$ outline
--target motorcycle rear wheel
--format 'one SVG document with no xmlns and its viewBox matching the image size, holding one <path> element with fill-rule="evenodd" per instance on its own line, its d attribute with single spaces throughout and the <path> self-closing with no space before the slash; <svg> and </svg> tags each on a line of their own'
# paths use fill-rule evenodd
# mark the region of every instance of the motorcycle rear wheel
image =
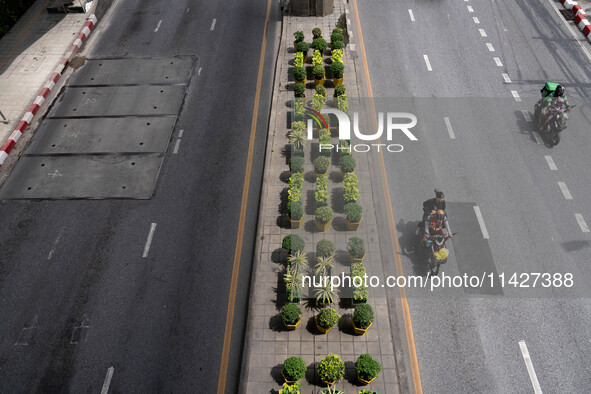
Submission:
<svg viewBox="0 0 591 394">
<path fill-rule="evenodd" d="M 549 142 L 551 145 L 552 146 L 557 146 L 560 141 L 560 133 L 555 130 L 551 130 L 549 137 Z"/>
</svg>

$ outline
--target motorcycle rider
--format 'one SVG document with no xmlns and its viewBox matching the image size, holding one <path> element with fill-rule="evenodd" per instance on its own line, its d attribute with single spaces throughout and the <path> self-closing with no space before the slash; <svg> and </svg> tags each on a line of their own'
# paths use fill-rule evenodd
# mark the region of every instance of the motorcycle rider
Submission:
<svg viewBox="0 0 591 394">
<path fill-rule="evenodd" d="M 432 198 L 423 202 L 423 210 L 424 212 L 422 222 L 423 223 L 426 221 L 427 217 L 431 215 L 432 211 L 436 211 L 439 209 L 446 210 L 446 204 L 443 192 L 435 188 L 435 198 Z"/>
<path fill-rule="evenodd" d="M 568 106 L 566 105 L 566 101 L 561 97 L 557 97 L 547 109 L 547 114 L 545 117 L 544 123 L 540 126 L 539 130 L 542 131 L 544 130 L 550 121 L 556 114 L 564 112 L 565 110 L 569 110 Z"/>
<path fill-rule="evenodd" d="M 567 98 L 565 94 L 565 91 L 562 85 L 558 85 L 552 94 L 550 94 L 542 99 L 542 109 L 540 115 L 540 124 L 544 126 L 539 127 L 540 133 L 544 129 L 548 122 L 551 117 L 548 116 L 550 111 L 549 110 L 557 98 L 562 98 L 567 110 L 570 111 L 570 110 Z"/>
<path fill-rule="evenodd" d="M 424 226 L 423 239 L 423 243 L 427 240 L 429 236 L 439 235 L 443 235 L 448 237 L 453 238 L 452 232 L 444 210 L 442 209 L 438 209 L 431 212 L 428 222 L 426 219 Z"/>
</svg>

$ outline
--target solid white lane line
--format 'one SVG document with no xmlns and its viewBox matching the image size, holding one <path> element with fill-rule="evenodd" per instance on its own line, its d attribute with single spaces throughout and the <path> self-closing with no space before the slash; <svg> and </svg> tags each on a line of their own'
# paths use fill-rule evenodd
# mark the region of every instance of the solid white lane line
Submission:
<svg viewBox="0 0 591 394">
<path fill-rule="evenodd" d="M 524 341 L 520 341 L 519 344 L 521 351 L 532 385 L 534 389 L 534 394 L 543 394 L 535 372 L 530 356 L 528 351 L 527 346 Z"/>
<path fill-rule="evenodd" d="M 472 7 L 473 6 L 467 6 L 468 11 L 471 13 L 475 12 L 474 11 Z"/>
<path fill-rule="evenodd" d="M 507 75 L 509 74 L 503 73 L 502 72 L 502 76 L 506 83 L 510 83 L 512 82 L 509 76 Z"/>
<path fill-rule="evenodd" d="M 502 67 L 503 65 L 500 59 L 501 58 L 495 57 L 493 59 L 498 67 Z"/>
<path fill-rule="evenodd" d="M 152 241 L 155 230 L 157 225 L 156 223 L 152 223 L 151 226 L 149 234 L 147 239 L 142 257 L 145 258 L 148 256 L 149 251 Z"/>
<path fill-rule="evenodd" d="M 159 20 L 159 21 L 154 31 L 154 32 L 158 32 L 159 29 L 161 25 L 162 21 L 163 20 Z"/>
<path fill-rule="evenodd" d="M 412 9 L 410 9 L 408 10 L 410 17 L 411 21 L 413 21 L 414 23 L 415 19 Z"/>
<path fill-rule="evenodd" d="M 563 182 L 558 182 L 558 184 L 565 198 L 565 199 L 570 200 L 574 199 L 573 198 L 565 183 Z"/>
<path fill-rule="evenodd" d="M 551 170 L 556 171 L 557 169 L 557 167 L 551 156 L 547 155 L 546 154 L 545 158 Z"/>
<path fill-rule="evenodd" d="M 521 102 L 521 99 L 517 91 L 512 90 L 511 92 L 515 100 L 515 101 L 520 102 Z"/>
<path fill-rule="evenodd" d="M 534 131 L 532 131 L 532 133 L 535 139 L 537 144 L 542 144 L 543 142 L 539 133 L 540 132 Z"/>
<path fill-rule="evenodd" d="M 59 232 L 58 236 L 54 242 L 53 246 L 48 255 L 47 260 L 51 260 L 53 254 L 62 236 L 65 229 L 65 227 L 62 227 Z"/>
<path fill-rule="evenodd" d="M 213 31 L 215 27 L 216 22 L 216 18 L 215 17 L 212 21 L 211 28 L 210 26 L 210 31 Z"/>
<path fill-rule="evenodd" d="M 449 135 L 451 139 L 455 139 L 455 137 L 450 121 L 448 117 L 444 117 L 444 119 Z"/>
<path fill-rule="evenodd" d="M 109 389 L 110 384 L 113 376 L 114 371 L 114 367 L 109 367 L 104 382 L 101 392 L 101 394 L 107 394 Z"/>
<path fill-rule="evenodd" d="M 478 222 L 484 239 L 489 239 L 489 235 L 482 215 L 479 206 L 474 206 L 474 210 L 477 217 Z"/>
<path fill-rule="evenodd" d="M 484 29 L 479 29 L 479 31 L 482 37 L 487 37 L 487 35 Z"/>
<path fill-rule="evenodd" d="M 581 214 L 575 214 L 575 217 L 580 227 L 582 232 L 590 232 L 590 230 L 583 217 Z"/>
<path fill-rule="evenodd" d="M 490 52 L 494 52 L 495 51 L 494 48 L 491 43 L 486 43 L 486 45 L 488 49 Z"/>
<path fill-rule="evenodd" d="M 532 120 L 530 116 L 529 111 L 525 110 L 523 110 L 521 111 L 525 121 L 527 122 L 531 122 Z"/>
<path fill-rule="evenodd" d="M 473 20 L 475 24 L 479 24 L 480 23 L 478 18 L 477 17 L 473 17 Z"/>
<path fill-rule="evenodd" d="M 173 154 L 177 154 L 178 152 L 181 140 L 182 139 L 178 138 L 175 144 L 174 151 L 173 149 Z"/>
<path fill-rule="evenodd" d="M 424 58 L 428 71 L 432 71 L 432 68 L 428 57 L 426 54 L 422 56 L 424 56 Z"/>
</svg>

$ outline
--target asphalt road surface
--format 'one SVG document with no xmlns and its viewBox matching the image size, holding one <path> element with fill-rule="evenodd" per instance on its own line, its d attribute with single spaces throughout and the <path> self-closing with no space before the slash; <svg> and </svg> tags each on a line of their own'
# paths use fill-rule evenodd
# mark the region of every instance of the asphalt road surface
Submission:
<svg viewBox="0 0 591 394">
<path fill-rule="evenodd" d="M 458 232 L 451 243 L 449 262 L 441 270 L 451 276 L 473 271 L 511 275 L 515 273 L 572 273 L 575 287 L 517 288 L 507 285 L 494 294 L 485 291 L 409 289 L 408 298 L 423 390 L 427 393 L 527 393 L 539 388 L 544 392 L 583 393 L 591 390 L 590 346 L 591 303 L 589 299 L 589 271 L 590 235 L 581 219 L 591 224 L 591 179 L 589 99 L 590 45 L 574 26 L 574 36 L 553 7 L 561 4 L 547 0 L 503 2 L 441 1 L 362 1 L 358 3 L 374 96 L 403 98 L 392 102 L 414 107 L 418 114 L 417 143 L 397 136 L 405 151 L 384 155 L 399 241 L 403 245 L 410 241 L 422 212 L 422 201 L 432 197 L 435 186 L 445 191 L 453 231 Z M 572 104 L 578 104 L 571 114 L 571 122 L 558 146 L 551 148 L 531 132 L 536 128 L 528 119 L 545 81 L 563 82 Z M 402 255 L 404 275 L 424 274 L 424 266 L 411 255 Z"/>
<path fill-rule="evenodd" d="M 152 177 L 153 197 L 140 199 L 69 200 L 68 193 L 62 193 L 63 200 L 44 199 L 42 183 L 34 182 L 40 200 L 4 199 L 0 213 L 0 311 L 0 392 L 100 392 L 110 367 L 114 368 L 109 391 L 125 393 L 177 392 L 198 393 L 217 389 L 245 172 L 267 5 L 264 1 L 175 2 L 120 0 L 99 25 L 87 47 L 89 62 L 74 73 L 72 82 L 90 72 L 91 59 L 146 59 L 136 67 L 139 74 L 148 73 L 154 59 L 190 59 L 190 75 L 176 89 L 183 89 L 182 104 L 164 101 L 163 105 L 170 105 L 173 127 L 163 118 L 157 118 L 166 133 L 145 138 L 161 152 Z M 267 33 L 267 41 L 244 234 L 226 392 L 236 392 L 244 330 L 266 134 L 280 22 L 278 4 L 272 3 Z M 119 146 L 112 135 L 92 135 L 107 151 L 128 152 L 126 128 L 112 123 L 109 132 L 121 134 Z M 85 190 L 85 198 L 100 198 L 111 192 L 113 179 L 100 179 L 101 189 Z M 105 65 L 112 85 L 122 94 L 121 66 Z M 88 182 L 88 161 L 81 160 L 63 168 L 81 173 L 76 182 Z M 47 155 L 52 139 L 33 139 L 30 148 Z M 142 109 L 118 107 L 108 109 L 117 112 L 121 122 Z M 88 141 L 59 149 L 91 149 L 94 144 Z M 124 87 L 131 98 L 138 94 L 135 87 Z M 67 100 L 51 108 L 57 113 L 65 108 Z M 104 105 L 113 104 L 119 96 L 116 91 Z M 62 115 L 46 121 L 65 123 Z M 79 92 L 80 88 L 66 87 L 64 93 Z M 64 158 L 58 155 L 51 158 L 52 164 Z M 128 134 L 138 132 L 126 123 Z M 64 176 L 51 171 L 48 177 Z M 131 82 L 149 85 L 152 81 Z"/>
</svg>

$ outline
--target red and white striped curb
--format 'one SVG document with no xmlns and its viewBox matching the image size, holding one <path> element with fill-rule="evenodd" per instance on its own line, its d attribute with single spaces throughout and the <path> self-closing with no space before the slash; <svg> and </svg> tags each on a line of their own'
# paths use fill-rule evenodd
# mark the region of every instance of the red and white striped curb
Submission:
<svg viewBox="0 0 591 394">
<path fill-rule="evenodd" d="M 586 37 L 591 42 L 591 23 L 587 19 L 588 15 L 576 1 L 568 0 L 560 0 L 564 8 L 573 12 L 575 16 L 574 22 Z"/>
<path fill-rule="evenodd" d="M 76 53 L 90 34 L 97 22 L 96 16 L 92 14 L 79 35 L 71 47 L 62 59 L 41 91 L 33 103 L 29 108 L 13 132 L 0 150 L 0 166 L 2 166 L 8 155 L 25 130 L 30 124 L 34 116 L 47 97 L 49 93 L 60 78 L 64 70 L 72 55 Z"/>
</svg>

